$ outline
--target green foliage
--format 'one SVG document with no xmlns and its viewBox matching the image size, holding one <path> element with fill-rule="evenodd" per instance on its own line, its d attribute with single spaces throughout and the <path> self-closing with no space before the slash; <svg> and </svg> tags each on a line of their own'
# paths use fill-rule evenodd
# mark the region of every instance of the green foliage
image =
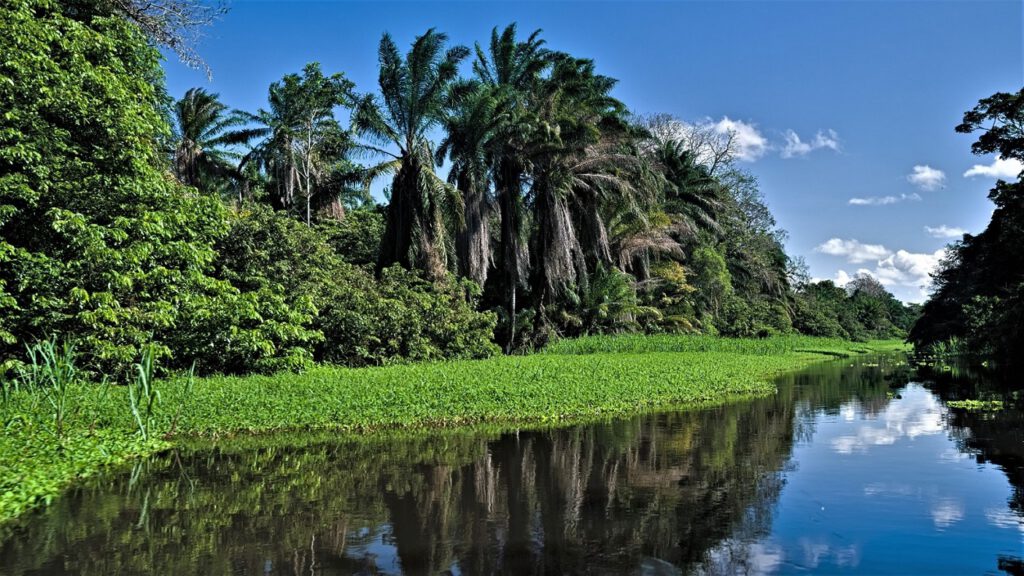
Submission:
<svg viewBox="0 0 1024 576">
<path fill-rule="evenodd" d="M 0 522 L 18 515 L 40 503 L 47 503 L 75 478 L 94 474 L 107 465 L 121 462 L 153 451 L 158 444 L 134 441 L 129 431 L 108 428 L 113 422 L 129 414 L 119 393 L 112 393 L 106 381 L 99 385 L 86 382 L 76 365 L 76 354 L 73 345 L 50 339 L 28 347 L 26 361 L 19 364 L 13 381 L 0 381 L 3 391 L 0 407 L 3 429 L 0 442 Z"/>
<path fill-rule="evenodd" d="M 1024 253 L 1018 248 L 1024 244 L 1024 184 L 1019 179 L 1015 182 L 998 181 L 988 196 L 996 206 L 990 222 L 983 232 L 975 236 L 965 235 L 962 240 L 951 245 L 934 276 L 934 290 L 908 337 L 921 352 L 948 353 L 953 346 L 979 359 L 991 359 L 1003 364 L 1014 364 L 1024 357 Z M 1024 90 L 1015 94 L 998 93 L 979 102 L 978 106 L 965 114 L 963 123 L 955 129 L 961 133 L 982 132 L 972 150 L 979 155 L 997 151 L 1005 158 L 1024 159 Z"/>
<path fill-rule="evenodd" d="M 354 144 L 350 134 L 333 115 L 335 107 L 352 105 L 354 84 L 339 73 L 325 77 L 318 62 L 306 64 L 301 75 L 289 74 L 269 87 L 268 107 L 253 114 L 239 113 L 239 120 L 250 125 L 246 128 L 234 131 L 230 136 L 237 142 L 258 141 L 240 164 L 252 164 L 264 175 L 273 206 L 301 216 L 307 225 L 311 225 L 314 209 L 322 209 L 331 217 L 344 217 L 344 199 L 353 192 L 347 187 L 357 179 L 359 171 L 347 158 Z"/>
<path fill-rule="evenodd" d="M 666 335 L 636 335 L 592 336 L 562 340 L 554 343 L 544 350 L 544 354 L 566 355 L 611 353 L 624 354 L 640 354 L 652 352 L 684 352 L 718 354 L 739 354 L 763 356 L 784 355 L 805 352 L 810 352 L 844 357 L 867 352 L 886 352 L 906 349 L 902 343 L 895 340 L 870 342 L 866 344 L 854 343 L 844 339 L 790 335 L 759 339 L 739 338 L 725 338 L 701 334 L 686 334 Z"/>
<path fill-rule="evenodd" d="M 0 477 L 0 522 L 12 519 L 36 507 L 48 504 L 76 480 L 94 475 L 113 467 L 153 453 L 168 446 L 157 440 L 143 441 L 138 435 L 118 429 L 102 429 L 90 431 L 79 428 L 70 433 L 60 442 L 54 442 L 53 436 L 36 425 L 26 425 L 8 429 L 0 438 L 0 470 L 5 471 Z"/>
<path fill-rule="evenodd" d="M 613 333 L 640 329 L 642 323 L 657 322 L 662 316 L 656 308 L 640 304 L 631 276 L 614 267 L 608 267 L 598 264 L 595 270 L 573 296 L 566 309 L 567 323 L 578 330 L 567 335 Z"/>
<path fill-rule="evenodd" d="M 794 327 L 801 333 L 820 337 L 856 339 L 862 330 L 855 326 L 856 321 L 851 310 L 846 304 L 847 296 L 846 291 L 829 280 L 807 284 L 799 288 L 795 302 Z"/>
<path fill-rule="evenodd" d="M 412 272 L 396 267 L 383 270 L 379 283 L 379 299 L 373 303 L 368 316 L 377 324 L 365 362 L 383 363 L 404 360 L 434 360 L 464 358 L 482 358 L 496 354 L 499 350 L 490 340 L 496 321 L 493 314 L 476 312 L 475 305 L 480 289 L 470 281 L 449 279 L 446 284 L 432 285 Z"/>
<path fill-rule="evenodd" d="M 172 153 L 174 174 L 184 184 L 209 192 L 217 192 L 223 195 L 237 186 L 236 180 L 240 177 L 232 163 L 240 158 L 240 154 L 230 147 L 242 141 L 231 128 L 238 126 L 242 121 L 237 113 L 230 113 L 227 106 L 220 102 L 218 94 L 212 94 L 201 88 L 191 88 L 173 107 L 174 149 Z"/>
<path fill-rule="evenodd" d="M 957 133 L 969 134 L 981 131 L 977 141 L 972 144 L 972 152 L 979 155 L 996 153 L 1005 158 L 1019 158 L 1024 155 L 1024 127 L 1020 123 L 1020 119 L 1024 117 L 1024 90 L 1014 93 L 999 92 L 981 100 L 973 109 L 964 114 L 962 123 L 955 128 Z"/>
<path fill-rule="evenodd" d="M 422 270 L 430 280 L 442 280 L 447 270 L 447 234 L 446 217 L 461 212 L 462 198 L 455 189 L 440 179 L 434 171 L 434 158 L 427 132 L 441 121 L 450 99 L 450 88 L 458 77 L 458 64 L 470 53 L 464 46 L 446 47 L 447 35 L 431 29 L 416 38 L 407 54 L 403 57 L 389 34 L 382 35 L 379 48 L 379 86 L 382 99 L 367 95 L 360 98 L 353 114 L 353 123 L 360 135 L 369 140 L 369 148 L 380 151 L 388 159 L 370 170 L 370 177 L 393 173 L 385 231 L 380 247 L 378 265 L 379 270 L 398 262 L 407 268 Z M 398 152 L 387 152 L 375 147 L 380 144 L 393 146 Z"/>
<path fill-rule="evenodd" d="M 1005 403 L 1001 400 L 987 400 L 969 399 L 967 400 L 950 400 L 945 403 L 949 408 L 960 409 L 971 411 L 999 411 L 1005 408 Z"/>
<path fill-rule="evenodd" d="M 52 420 L 52 426 L 48 429 L 60 440 L 64 438 L 67 422 L 79 408 L 75 400 L 76 387 L 80 382 L 80 376 L 75 365 L 76 354 L 74 346 L 68 343 L 58 344 L 57 340 L 51 339 L 27 347 L 27 362 L 18 367 L 16 378 L 9 384 L 11 391 L 5 383 L 4 402 L 7 406 L 13 393 L 23 392 L 31 397 L 41 398 L 48 405 Z"/>
<path fill-rule="evenodd" d="M 647 287 L 642 293 L 643 299 L 659 311 L 661 318 L 654 324 L 649 324 L 645 327 L 651 332 L 695 332 L 699 327 L 694 307 L 693 294 L 698 289 L 690 284 L 686 267 L 678 262 L 670 260 L 657 263 L 650 270 L 651 277 L 647 283 Z"/>
<path fill-rule="evenodd" d="M 413 360 L 485 357 L 497 352 L 490 340 L 495 321 L 492 314 L 477 312 L 475 306 L 479 291 L 471 282 L 450 280 L 436 284 L 426 282 L 415 273 L 397 268 L 384 269 L 378 280 L 367 270 L 346 262 L 334 249 L 318 228 L 308 228 L 290 217 L 257 205 L 247 205 L 235 215 L 231 231 L 219 246 L 218 272 L 232 283 L 254 293 L 278 295 L 281 311 L 309 310 L 309 318 L 295 346 L 296 354 L 303 353 L 310 345 L 316 360 L 349 365 L 383 364 Z M 234 371 L 243 371 L 252 365 L 252 359 L 239 358 Z M 345 230 L 344 224 L 329 225 L 328 230 Z M 265 296 L 260 302 L 272 302 Z"/>
<path fill-rule="evenodd" d="M 156 353 L 155 347 L 151 345 L 144 348 L 140 362 L 135 365 L 136 371 L 134 380 L 130 381 L 128 387 L 128 395 L 132 414 L 138 427 L 139 434 L 144 440 L 148 440 L 150 431 L 152 427 L 154 415 L 160 401 L 161 395 L 154 382 L 154 357 Z"/>
<path fill-rule="evenodd" d="M 697 313 L 708 321 L 701 322 L 709 327 L 715 326 L 715 321 L 720 314 L 725 303 L 732 297 L 733 291 L 731 276 L 726 261 L 722 254 L 711 245 L 700 245 L 693 252 L 690 258 L 690 269 L 692 273 L 689 279 L 697 289 L 695 294 Z"/>
<path fill-rule="evenodd" d="M 379 245 L 384 232 L 385 222 L 384 214 L 375 209 L 360 209 L 347 212 L 343 220 L 326 220 L 318 223 L 317 227 L 319 231 L 334 250 L 344 261 L 354 265 L 365 267 L 376 263 L 379 256 Z"/>
<path fill-rule="evenodd" d="M 919 313 L 918 305 L 906 305 L 899 301 L 876 280 L 868 275 L 859 275 L 844 288 L 838 287 L 830 280 L 801 285 L 797 290 L 794 301 L 793 326 L 802 333 L 820 336 L 845 338 L 859 341 L 905 337 Z"/>
<path fill-rule="evenodd" d="M 291 342 L 308 340 L 301 327 L 308 310 L 281 310 L 272 293 L 244 292 L 211 276 L 215 242 L 227 232 L 226 212 L 219 200 L 180 186 L 169 176 L 166 158 L 158 151 L 158 142 L 169 133 L 161 111 L 159 54 L 134 27 L 118 18 L 76 12 L 81 21 L 65 15 L 56 2 L 21 0 L 0 8 L 5 30 L 17 30 L 0 38 L 0 51 L 6 55 L 0 70 L 0 107 L 6 111 L 0 120 L 0 259 L 0 306 L 5 308 L 0 325 L 0 358 L 17 355 L 14 340 L 27 341 L 44 334 L 59 334 L 63 340 L 75 342 L 85 367 L 113 374 L 125 368 L 149 342 L 171 351 L 170 367 L 185 367 L 198 358 L 204 369 L 274 369 L 297 364 Z"/>
<path fill-rule="evenodd" d="M 154 143 L 167 129 L 158 111 L 158 95 L 150 79 L 159 74 L 158 55 L 132 27 L 117 18 L 96 17 L 84 23 L 63 15 L 57 3 L 23 0 L 0 7 L 4 28 L 18 33 L 1 35 L 0 50 L 6 57 L 0 71 L 0 106 L 5 112 L 0 123 L 0 234 L 5 262 L 0 269 L 0 283 L 7 289 L 5 323 L 19 340 L 54 332 L 78 340 L 83 357 L 100 362 L 124 363 L 156 331 L 173 326 L 175 318 L 174 300 L 191 293 L 213 255 L 208 240 L 222 231 L 221 207 L 216 200 L 191 196 L 164 175 Z"/>
<path fill-rule="evenodd" d="M 766 337 L 786 334 L 792 332 L 793 326 L 790 314 L 782 302 L 774 301 L 764 297 L 758 297 L 748 300 L 732 295 L 727 300 L 722 315 L 722 328 L 720 332 L 724 335 L 735 337 Z"/>
</svg>

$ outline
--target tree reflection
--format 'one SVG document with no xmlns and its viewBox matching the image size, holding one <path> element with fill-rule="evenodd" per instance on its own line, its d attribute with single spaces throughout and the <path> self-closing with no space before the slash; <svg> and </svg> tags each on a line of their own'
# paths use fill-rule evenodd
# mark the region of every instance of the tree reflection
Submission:
<svg viewBox="0 0 1024 576">
<path fill-rule="evenodd" d="M 0 573 L 103 574 L 119 573 L 208 574 L 269 574 L 432 573 L 494 574 L 676 572 L 722 564 L 739 569 L 758 555 L 770 559 L 770 550 L 737 549 L 737 544 L 767 534 L 793 445 L 813 433 L 813 411 L 837 411 L 853 398 L 869 409 L 883 409 L 892 380 L 907 377 L 904 368 L 839 362 L 781 379 L 777 396 L 705 410 L 654 414 L 579 427 L 503 433 L 473 432 L 282 445 L 227 446 L 153 458 L 129 474 L 84 486 L 30 519 L 0 546 Z"/>
<path fill-rule="evenodd" d="M 992 463 L 1004 471 L 1013 489 L 1008 506 L 1024 521 L 1024 390 L 1021 381 L 1010 375 L 963 366 L 955 365 L 939 371 L 922 365 L 919 370 L 923 383 L 945 401 L 978 399 L 985 400 L 998 400 L 1002 402 L 1002 410 L 973 410 L 954 408 L 950 410 L 950 430 L 961 451 L 974 454 L 978 463 Z"/>
</svg>

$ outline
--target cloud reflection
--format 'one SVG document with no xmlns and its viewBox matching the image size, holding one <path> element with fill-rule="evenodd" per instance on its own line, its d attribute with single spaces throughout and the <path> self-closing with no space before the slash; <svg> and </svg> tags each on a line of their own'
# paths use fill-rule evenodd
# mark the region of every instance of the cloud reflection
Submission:
<svg viewBox="0 0 1024 576">
<path fill-rule="evenodd" d="M 781 546 L 772 542 L 752 542 L 730 537 L 708 551 L 705 562 L 695 568 L 693 574 L 698 575 L 735 574 L 771 574 L 777 572 L 785 559 L 785 553 Z"/>
<path fill-rule="evenodd" d="M 990 509 L 985 510 L 985 516 L 989 524 L 995 527 L 1006 529 L 1013 529 L 1015 528 L 1024 534 L 1024 519 L 1011 511 L 1004 509 Z"/>
<path fill-rule="evenodd" d="M 803 551 L 802 568 L 807 569 L 818 569 L 822 564 L 843 567 L 857 567 L 860 562 L 860 548 L 856 543 L 845 546 L 834 546 L 825 541 L 817 541 L 806 538 L 802 538 L 798 541 Z"/>
<path fill-rule="evenodd" d="M 964 515 L 964 506 L 961 501 L 950 498 L 942 498 L 933 503 L 931 513 L 933 522 L 938 529 L 945 529 L 963 519 Z"/>
<path fill-rule="evenodd" d="M 832 449 L 841 454 L 865 453 L 870 446 L 892 445 L 900 438 L 912 438 L 940 433 L 944 430 L 945 408 L 934 395 L 919 385 L 911 384 L 902 391 L 902 399 L 891 401 L 880 414 L 875 422 L 861 426 L 856 434 L 837 437 L 831 441 Z"/>
</svg>

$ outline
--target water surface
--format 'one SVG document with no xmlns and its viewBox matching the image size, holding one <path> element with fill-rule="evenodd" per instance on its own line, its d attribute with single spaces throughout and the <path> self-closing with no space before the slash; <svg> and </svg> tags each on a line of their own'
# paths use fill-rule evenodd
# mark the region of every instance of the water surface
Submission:
<svg viewBox="0 0 1024 576">
<path fill-rule="evenodd" d="M 825 363 L 781 379 L 777 396 L 707 410 L 652 414 L 617 421 L 559 429 L 510 432 L 465 432 L 268 445 L 266 440 L 159 455 L 124 472 L 96 479 L 32 516 L 0 545 L 0 574 L 492 574 L 644 574 L 717 573 L 1018 574 L 1024 572 L 1024 432 L 1019 393 L 974 374 L 916 373 L 899 357 Z M 945 399 L 1005 398 L 1008 408 L 994 413 L 946 408 Z"/>
</svg>

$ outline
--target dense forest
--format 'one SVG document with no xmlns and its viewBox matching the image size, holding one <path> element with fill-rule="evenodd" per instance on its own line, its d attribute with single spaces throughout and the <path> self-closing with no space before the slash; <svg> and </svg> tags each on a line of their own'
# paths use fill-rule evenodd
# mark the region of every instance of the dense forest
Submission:
<svg viewBox="0 0 1024 576">
<path fill-rule="evenodd" d="M 977 235 L 965 234 L 963 238 L 949 247 L 946 257 L 933 277 L 934 289 L 919 321 L 914 326 L 908 338 L 920 349 L 937 354 L 964 354 L 1006 365 L 1019 363 L 1024 356 L 1024 252 L 1024 185 L 1019 176 L 1015 182 L 998 181 L 988 196 L 995 206 L 990 222 L 984 231 Z M 965 114 L 956 132 L 981 134 L 971 148 L 975 154 L 999 154 L 1001 158 L 1024 160 L 1024 89 L 1016 93 L 997 93 L 980 101 L 977 106 Z"/>
<path fill-rule="evenodd" d="M 856 339 L 905 336 L 920 311 L 897 301 L 876 279 L 862 275 L 846 286 L 811 281 L 801 261 L 784 253 L 785 232 L 778 227 L 751 174 L 736 159 L 735 135 L 665 115 L 639 116 L 612 95 L 617 81 L 600 73 L 593 60 L 549 49 L 540 31 L 524 34 L 513 25 L 494 29 L 489 40 L 472 48 L 452 45 L 438 30 L 427 30 L 404 49 L 386 32 L 379 41 L 379 85 L 370 90 L 314 62 L 267 87 L 265 108 L 235 111 L 201 87 L 175 98 L 164 89 L 160 45 L 197 61 L 180 32 L 195 5 L 186 0 L 141 3 L 131 0 L 11 0 L 0 7 L 0 356 L 0 365 L 11 367 L 29 344 L 52 336 L 74 342 L 84 363 L 100 373 L 117 374 L 152 343 L 167 367 L 231 373 L 300 369 L 316 362 L 359 366 L 532 351 L 557 338 L 608 332 L 704 332 L 736 337 L 796 333 Z M 999 183 L 994 231 L 963 240 L 940 273 L 938 292 L 912 336 L 919 343 L 985 337 L 1000 351 L 1020 337 L 992 326 L 1019 331 L 1022 291 L 1019 272 L 1011 289 L 990 295 L 988 278 L 960 265 L 1020 232 L 1020 184 Z M 1019 130 L 1021 96 L 999 97 L 976 112 L 973 128 L 991 116 Z M 998 149 L 1007 157 L 1024 157 L 1020 133 L 980 140 L 981 152 Z M 934 320 L 965 298 L 982 314 L 963 309 L 954 324 Z M 384 183 L 383 203 L 369 194 L 374 182 Z M 992 275 L 1007 270 L 1001 262 L 985 262 Z"/>
</svg>

